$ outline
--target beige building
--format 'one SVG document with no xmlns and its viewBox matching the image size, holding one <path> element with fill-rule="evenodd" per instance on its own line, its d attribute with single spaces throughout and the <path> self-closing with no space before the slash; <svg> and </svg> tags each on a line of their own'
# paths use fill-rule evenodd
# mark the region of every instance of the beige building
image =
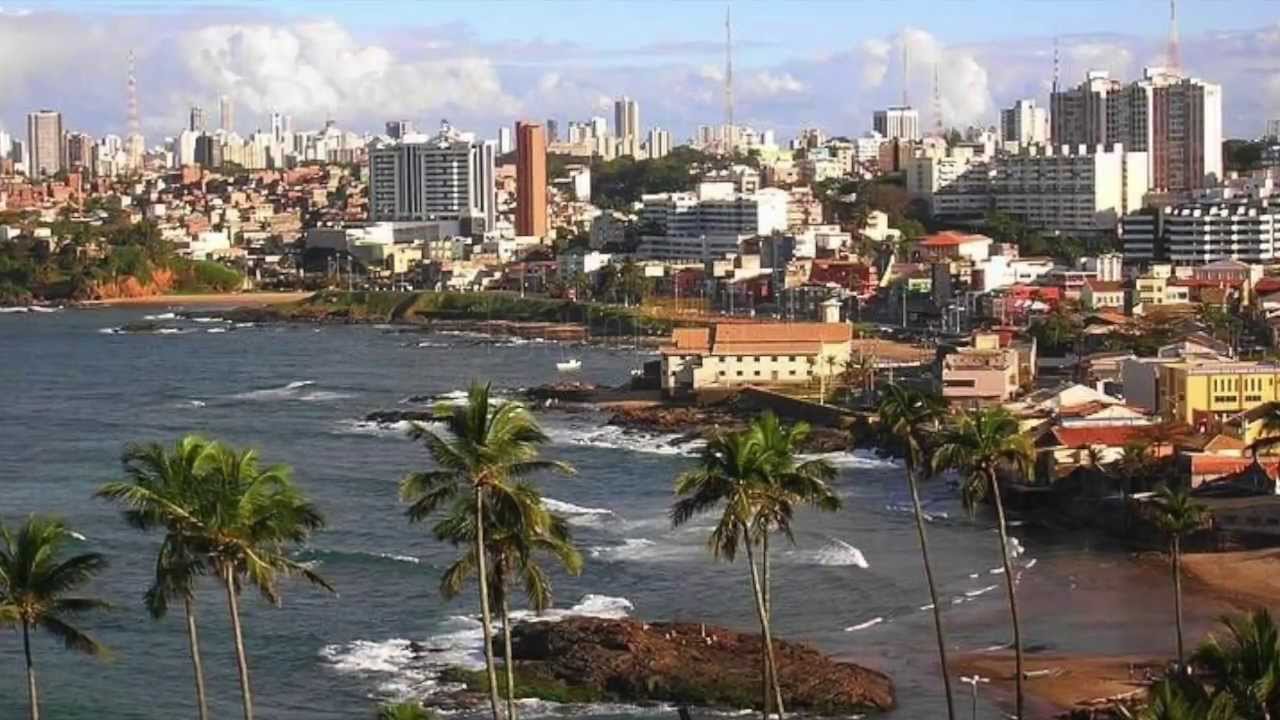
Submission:
<svg viewBox="0 0 1280 720">
<path fill-rule="evenodd" d="M 1086 280 L 1081 290 L 1080 298 L 1083 308 L 1088 310 L 1113 309 L 1123 309 L 1125 302 L 1125 289 L 1122 283 L 1115 281 L 1093 280 Z"/>
<path fill-rule="evenodd" d="M 709 327 L 674 329 L 671 344 L 661 347 L 662 387 L 666 394 L 677 394 L 709 389 L 722 389 L 752 385 L 799 385 L 839 374 L 850 360 L 852 329 L 847 323 L 718 323 Z"/>
<path fill-rule="evenodd" d="M 979 404 L 1001 402 L 1012 398 L 1018 392 L 1020 363 L 1018 349 L 1011 347 L 1000 347 L 1000 336 L 993 334 L 982 334 L 974 336 L 973 347 L 960 349 L 956 352 L 945 356 L 942 362 L 942 396 L 949 401 Z"/>
</svg>

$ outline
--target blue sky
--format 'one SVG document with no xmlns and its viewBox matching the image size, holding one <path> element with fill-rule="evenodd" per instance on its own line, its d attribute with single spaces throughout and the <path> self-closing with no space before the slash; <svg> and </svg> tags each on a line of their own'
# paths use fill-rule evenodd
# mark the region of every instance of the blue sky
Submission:
<svg viewBox="0 0 1280 720">
<path fill-rule="evenodd" d="M 0 53 L 0 127 L 20 127 L 22 114 L 35 105 L 65 107 L 69 124 L 95 132 L 120 131 L 122 53 L 130 46 L 138 52 L 140 96 L 147 135 L 173 134 L 192 102 L 212 108 L 221 93 L 234 97 L 247 132 L 272 108 L 292 113 L 303 126 L 331 117 L 357 130 L 376 129 L 383 120 L 403 114 L 429 127 L 441 117 L 481 130 L 522 117 L 573 119 L 608 114 L 608 98 L 625 93 L 640 100 L 643 125 L 661 124 L 685 138 L 697 124 L 720 122 L 724 2 L 521 1 L 399 2 L 384 0 L 183 3 L 150 1 L 0 0 Z M 1169 5 L 1164 0 L 935 0 L 931 2 L 875 0 L 733 1 L 737 116 L 786 136 L 808 124 L 851 135 L 867 130 L 870 110 L 901 95 L 901 48 L 911 48 L 911 93 L 918 105 L 929 105 L 935 64 L 942 80 L 942 114 L 947 125 L 993 124 L 1000 107 L 1022 96 L 1046 99 L 1054 37 L 1060 38 L 1064 82 L 1074 82 L 1096 66 L 1126 78 L 1138 76 L 1143 65 L 1163 63 Z M 1268 117 L 1280 116 L 1280 3 L 1273 0 L 1182 0 L 1178 8 L 1185 69 L 1224 86 L 1226 126 L 1235 134 L 1257 134 Z"/>
</svg>

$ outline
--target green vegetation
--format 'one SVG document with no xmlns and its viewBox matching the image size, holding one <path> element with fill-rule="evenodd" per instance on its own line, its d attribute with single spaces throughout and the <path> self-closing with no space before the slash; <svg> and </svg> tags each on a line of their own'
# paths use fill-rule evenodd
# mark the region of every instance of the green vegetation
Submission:
<svg viewBox="0 0 1280 720">
<path fill-rule="evenodd" d="M 31 230 L 37 227 L 47 228 L 54 239 L 61 242 L 53 248 L 46 242 L 26 238 L 0 246 L 0 305 L 29 303 L 34 300 L 88 300 L 102 285 L 132 281 L 147 287 L 164 275 L 166 286 L 159 289 L 171 292 L 225 292 L 240 288 L 244 277 L 238 271 L 216 262 L 187 260 L 176 256 L 172 244 L 164 239 L 155 225 L 149 222 L 130 224 L 124 214 L 103 208 L 106 218 L 100 225 L 72 221 L 64 217 L 49 223 L 35 223 L 26 217 L 8 218 L 14 225 Z"/>
<path fill-rule="evenodd" d="M 519 698 L 531 698 L 560 703 L 590 703 L 603 702 L 616 699 L 595 688 L 571 686 L 560 680 L 542 675 L 523 667 L 514 670 L 515 682 L 514 697 Z M 440 680 L 445 683 L 453 683 L 463 685 L 468 691 L 487 694 L 489 690 L 486 671 L 482 670 L 470 670 L 459 667 L 449 667 L 442 672 Z M 499 692 L 503 695 L 508 695 L 508 682 L 506 677 L 500 675 L 497 680 Z"/>
<path fill-rule="evenodd" d="M 1119 244 L 1115 237 L 1092 238 L 1079 238 L 1069 235 L 1057 235 L 1031 227 L 1017 217 L 998 211 L 989 211 L 985 217 L 982 231 L 997 242 L 1016 244 L 1022 257 L 1050 257 L 1073 265 L 1080 257 L 1118 250 Z"/>
<path fill-rule="evenodd" d="M 1239 139 L 1228 139 L 1223 142 L 1223 152 L 1224 170 L 1228 172 L 1232 171 L 1245 173 L 1262 168 L 1262 157 L 1264 150 L 1275 143 L 1275 139 L 1260 141 L 1254 141 Z"/>
<path fill-rule="evenodd" d="M 664 158 L 637 160 L 629 156 L 607 161 L 596 159 L 591 163 L 592 185 L 592 202 L 603 208 L 629 208 L 631 204 L 640 200 L 641 194 L 692 190 L 704 172 L 725 167 L 732 163 L 730 159 L 710 155 L 688 147 L 681 146 L 674 149 Z M 742 157 L 738 162 L 746 162 Z"/>
</svg>

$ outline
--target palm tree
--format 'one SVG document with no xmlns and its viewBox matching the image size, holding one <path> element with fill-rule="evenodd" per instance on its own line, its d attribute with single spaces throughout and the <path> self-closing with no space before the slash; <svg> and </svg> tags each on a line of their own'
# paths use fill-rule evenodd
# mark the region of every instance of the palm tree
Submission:
<svg viewBox="0 0 1280 720">
<path fill-rule="evenodd" d="M 830 512 L 838 511 L 843 503 L 829 485 L 838 473 L 829 461 L 820 458 L 797 463 L 797 453 L 809 435 L 810 428 L 807 423 L 801 422 L 785 427 L 771 411 L 752 421 L 749 431 L 768 458 L 761 480 L 763 485 L 754 529 L 761 545 L 761 591 L 766 618 L 771 623 L 771 597 L 769 539 L 771 532 L 782 532 L 789 541 L 794 542 L 791 524 L 796 504 L 807 504 L 817 509 Z M 764 685 L 765 700 L 764 711 L 768 716 L 771 687 L 779 707 L 782 707 L 781 693 L 772 670 L 766 663 Z"/>
<path fill-rule="evenodd" d="M 859 387 L 861 399 L 865 402 L 875 382 L 876 366 L 876 360 L 874 356 L 868 354 L 860 353 L 856 359 L 852 359 L 845 365 L 843 373 L 845 383 L 851 386 L 855 385 Z"/>
<path fill-rule="evenodd" d="M 59 519 L 32 515 L 15 534 L 0 524 L 0 611 L 0 626 L 17 625 L 21 627 L 30 705 L 30 720 L 39 720 L 39 702 L 36 677 L 32 660 L 30 634 L 32 629 L 42 629 L 62 641 L 66 648 L 94 656 L 103 655 L 105 648 L 71 622 L 71 617 L 85 612 L 109 608 L 103 600 L 69 594 L 87 583 L 108 565 L 100 553 L 82 553 L 62 560 L 62 548 L 73 535 Z"/>
<path fill-rule="evenodd" d="M 504 634 L 504 664 L 506 675 L 507 711 L 509 720 L 515 718 L 515 686 L 508 587 L 515 582 L 521 583 L 531 608 L 540 615 L 552 604 L 552 583 L 536 557 L 543 554 L 557 561 L 572 575 L 580 574 L 583 562 L 581 554 L 572 544 L 570 530 L 565 519 L 549 512 L 536 488 L 524 482 L 515 485 L 510 493 L 497 494 L 485 505 L 488 560 L 491 604 L 499 607 Z M 441 593 L 448 600 L 462 593 L 468 578 L 476 571 L 474 508 L 467 497 L 460 496 L 454 501 L 450 514 L 436 525 L 433 532 L 437 539 L 469 547 L 468 551 L 448 568 L 441 579 Z"/>
<path fill-rule="evenodd" d="M 1023 718 L 1023 656 L 1014 577 L 1010 560 L 1007 527 L 999 478 L 1001 470 L 1011 467 L 1024 477 L 1033 461 L 1034 451 L 1028 437 L 1020 434 L 1018 422 L 1007 410 L 998 407 L 968 411 L 957 422 L 943 431 L 934 455 L 934 469 L 954 469 L 963 476 L 962 500 L 971 514 L 977 503 L 988 496 L 992 498 L 996 509 L 1002 564 L 1005 576 L 1015 652 L 1015 718 Z"/>
<path fill-rule="evenodd" d="M 1280 634 L 1268 610 L 1260 609 L 1245 615 L 1220 618 L 1227 631 L 1224 637 L 1213 633 L 1192 655 L 1191 662 L 1210 679 L 1215 705 L 1227 711 L 1223 718 L 1250 720 L 1280 717 Z"/>
<path fill-rule="evenodd" d="M 161 444 L 133 445 L 126 448 L 122 459 L 128 481 L 105 484 L 96 494 L 100 497 L 123 502 L 130 507 L 123 512 L 126 523 L 139 530 L 148 531 L 163 527 L 166 534 L 158 552 L 153 583 L 144 596 L 144 604 L 155 620 L 166 616 L 169 601 L 180 599 L 184 605 L 190 651 L 193 667 L 199 720 L 207 720 L 208 713 L 194 602 L 195 581 L 207 573 L 207 566 L 201 554 L 198 539 L 199 526 L 190 522 L 190 514 L 200 491 L 201 473 L 206 469 L 212 444 L 200 437 L 188 435 L 177 442 L 170 453 Z"/>
<path fill-rule="evenodd" d="M 252 694 L 239 608 L 239 594 L 247 586 L 254 586 L 271 605 L 280 605 L 279 578 L 298 576 L 333 593 L 333 588 L 320 576 L 288 556 L 289 551 L 324 526 L 323 517 L 291 480 L 291 469 L 282 465 L 261 467 L 253 449 L 241 452 L 216 443 L 209 451 L 208 465 L 192 518 L 196 523 L 190 532 L 196 538 L 203 561 L 224 585 L 235 645 L 245 720 L 253 720 Z"/>
<path fill-rule="evenodd" d="M 1250 447 L 1255 461 L 1260 450 L 1264 448 L 1268 448 L 1280 443 L 1280 403 L 1272 402 L 1259 408 L 1262 414 L 1256 420 L 1259 424 L 1258 436 Z"/>
<path fill-rule="evenodd" d="M 778 677 L 768 612 L 765 605 L 759 569 L 756 562 L 753 532 L 760 527 L 760 512 L 764 481 L 771 459 L 753 432 L 721 434 L 709 441 L 701 454 L 698 467 L 682 474 L 676 479 L 675 493 L 679 498 L 670 510 L 673 526 L 680 527 L 696 516 L 723 504 L 720 518 L 710 535 L 707 544 L 714 557 L 731 562 L 736 556 L 740 543 L 746 552 L 754 602 L 765 648 L 766 676 Z M 784 717 L 785 710 L 779 691 L 774 683 L 779 718 Z M 762 705 L 768 708 L 769 698 L 766 692 Z"/>
<path fill-rule="evenodd" d="M 1201 527 L 1207 514 L 1207 507 L 1194 501 L 1184 487 L 1171 488 L 1166 484 L 1158 489 L 1154 503 L 1156 511 L 1156 523 L 1169 538 L 1170 544 L 1170 557 L 1173 580 L 1178 664 L 1182 664 L 1184 657 L 1181 585 L 1181 541 L 1183 537 Z"/>
<path fill-rule="evenodd" d="M 1137 716 L 1139 720 L 1233 720 L 1228 696 L 1223 695 L 1215 702 L 1196 680 L 1182 676 L 1168 676 L 1155 683 L 1150 689 L 1148 703 Z"/>
<path fill-rule="evenodd" d="M 924 516 L 919 495 L 917 473 L 928 470 L 926 450 L 927 435 L 935 430 L 945 411 L 945 404 L 939 396 L 917 392 L 894 383 L 886 386 L 877 410 L 882 429 L 898 439 L 904 449 L 904 461 L 917 532 L 934 619 L 935 629 L 949 719 L 954 720 L 955 714 L 941 611 L 929 556 Z"/>
<path fill-rule="evenodd" d="M 411 473 L 400 483 L 401 498 L 411 503 L 407 511 L 410 522 L 422 521 L 468 490 L 472 494 L 475 523 L 475 572 L 478 583 L 491 708 L 494 720 L 500 720 L 501 715 L 495 663 L 493 658 L 488 561 L 485 539 L 486 499 L 512 494 L 512 481 L 539 472 L 554 470 L 570 474 L 574 471 L 566 464 L 538 459 L 538 448 L 549 440 L 528 412 L 518 404 L 508 401 L 491 408 L 489 384 L 471 383 L 466 403 L 441 407 L 438 413 L 450 439 L 446 439 L 422 424 L 416 424 L 410 434 L 412 438 L 423 442 L 436 466 L 434 470 Z"/>
</svg>

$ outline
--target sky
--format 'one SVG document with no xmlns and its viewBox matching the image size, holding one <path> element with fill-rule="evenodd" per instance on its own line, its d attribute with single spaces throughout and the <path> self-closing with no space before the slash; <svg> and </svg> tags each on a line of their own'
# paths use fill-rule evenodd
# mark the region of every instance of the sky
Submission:
<svg viewBox="0 0 1280 720">
<path fill-rule="evenodd" d="M 201 105 L 214 125 L 220 95 L 231 97 L 241 134 L 265 126 L 272 110 L 293 115 L 295 129 L 318 128 L 328 117 L 357 132 L 379 131 L 386 120 L 406 118 L 428 132 L 443 120 L 487 138 L 518 118 L 570 120 L 612 115 L 612 99 L 626 94 L 639 102 L 642 127 L 662 126 L 682 141 L 700 125 L 724 122 L 725 8 L 732 16 L 735 120 L 788 138 L 804 127 L 820 127 L 832 134 L 857 135 L 869 130 L 872 110 L 902 99 L 906 51 L 906 90 L 926 126 L 935 125 L 934 79 L 936 71 L 941 119 L 946 126 L 997 125 L 999 109 L 1027 96 L 1047 105 L 1057 40 L 1062 85 L 1078 83 L 1088 69 L 1103 69 L 1122 79 L 1137 79 L 1145 66 L 1165 64 L 1170 24 L 1167 0 L 831 0 L 635 1 L 489 0 L 417 2 L 382 0 L 313 1 L 41 0 L 0 0 L 0 129 L 22 131 L 26 112 L 45 106 L 63 111 L 65 127 L 97 134 L 127 131 L 127 53 L 136 52 L 140 119 L 150 145 L 183 129 L 190 105 Z M 1270 118 L 1280 118 L 1280 3 L 1275 0 L 1182 0 L 1177 7 L 1182 66 L 1190 74 L 1224 86 L 1224 123 L 1228 136 L 1256 137 Z"/>
</svg>

